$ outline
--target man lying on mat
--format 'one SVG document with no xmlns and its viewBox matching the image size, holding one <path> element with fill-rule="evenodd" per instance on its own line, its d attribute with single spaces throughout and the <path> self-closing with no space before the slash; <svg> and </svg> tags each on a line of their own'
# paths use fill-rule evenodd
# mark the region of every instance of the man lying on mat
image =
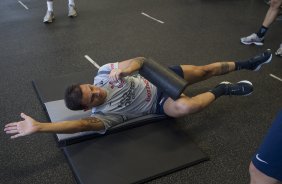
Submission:
<svg viewBox="0 0 282 184">
<path fill-rule="evenodd" d="M 110 127 L 114 126 L 127 120 L 133 118 L 148 114 L 163 114 L 175 118 L 182 117 L 186 115 L 196 113 L 204 109 L 222 95 L 228 95 L 245 96 L 253 93 L 253 87 L 251 82 L 245 80 L 233 84 L 229 82 L 222 82 L 209 91 L 192 97 L 182 94 L 178 99 L 174 100 L 166 95 L 150 82 L 138 74 L 130 75 L 142 68 L 146 59 L 142 57 L 136 58 L 120 62 L 107 64 L 100 68 L 97 75 L 94 79 L 94 84 L 79 84 L 68 87 L 65 94 L 65 103 L 68 108 L 74 110 L 87 110 L 92 109 L 92 113 L 91 117 L 85 119 L 68 121 L 64 121 L 56 123 L 41 123 L 21 112 L 22 121 L 10 123 L 5 126 L 4 131 L 8 134 L 13 134 L 10 138 L 15 138 L 39 132 L 66 133 L 72 133 L 91 130 L 104 132 Z M 187 81 L 189 85 L 216 76 L 244 69 L 254 71 L 259 70 L 263 64 L 269 63 L 272 58 L 271 50 L 266 51 L 250 59 L 242 61 L 232 61 L 218 62 L 202 66 L 184 65 L 174 66 L 168 67 L 175 73 Z"/>
</svg>

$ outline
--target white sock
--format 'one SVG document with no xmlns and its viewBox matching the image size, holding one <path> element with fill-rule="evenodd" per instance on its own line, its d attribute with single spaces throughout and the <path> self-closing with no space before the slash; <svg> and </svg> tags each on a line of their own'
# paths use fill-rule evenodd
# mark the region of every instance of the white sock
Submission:
<svg viewBox="0 0 282 184">
<path fill-rule="evenodd" d="M 47 1 L 47 10 L 49 11 L 53 11 L 53 1 Z"/>
<path fill-rule="evenodd" d="M 74 0 L 69 0 L 69 5 L 73 5 L 74 6 L 75 5 Z"/>
</svg>

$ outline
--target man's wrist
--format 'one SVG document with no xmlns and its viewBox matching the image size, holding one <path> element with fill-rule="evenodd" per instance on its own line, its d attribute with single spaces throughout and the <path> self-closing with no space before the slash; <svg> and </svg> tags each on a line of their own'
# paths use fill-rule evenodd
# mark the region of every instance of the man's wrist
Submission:
<svg viewBox="0 0 282 184">
<path fill-rule="evenodd" d="M 33 123 L 35 130 L 34 134 L 35 133 L 40 132 L 44 132 L 44 123 L 43 123 L 36 121 Z"/>
</svg>

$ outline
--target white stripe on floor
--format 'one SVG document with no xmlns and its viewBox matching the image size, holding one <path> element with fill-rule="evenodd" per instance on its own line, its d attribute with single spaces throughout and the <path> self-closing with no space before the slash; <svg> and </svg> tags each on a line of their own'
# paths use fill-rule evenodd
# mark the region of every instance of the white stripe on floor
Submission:
<svg viewBox="0 0 282 184">
<path fill-rule="evenodd" d="M 18 1 L 24 8 L 28 10 L 29 8 L 24 4 L 20 1 Z"/>
<path fill-rule="evenodd" d="M 270 76 L 282 82 L 282 79 L 272 74 L 270 74 Z"/>
<path fill-rule="evenodd" d="M 83 56 L 90 62 L 98 69 L 101 67 L 93 60 L 87 55 Z"/>
<path fill-rule="evenodd" d="M 143 12 L 141 14 L 149 18 L 158 22 L 162 24 L 164 24 L 164 22 L 153 17 L 152 17 L 149 15 Z"/>
</svg>

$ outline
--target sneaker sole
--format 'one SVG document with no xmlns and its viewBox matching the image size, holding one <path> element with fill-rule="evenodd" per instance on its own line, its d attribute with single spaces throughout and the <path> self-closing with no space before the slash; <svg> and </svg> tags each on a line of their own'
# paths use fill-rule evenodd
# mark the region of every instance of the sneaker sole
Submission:
<svg viewBox="0 0 282 184">
<path fill-rule="evenodd" d="M 275 55 L 281 57 L 282 57 L 282 54 L 275 52 Z"/>
<path fill-rule="evenodd" d="M 242 81 L 237 82 L 237 84 L 240 83 L 246 83 L 252 86 L 253 88 L 253 84 L 251 82 L 246 80 L 242 80 Z M 240 95 L 243 96 L 248 96 L 252 94 L 253 92 L 253 91 L 245 95 Z"/>
<path fill-rule="evenodd" d="M 231 82 L 225 81 L 222 82 L 218 84 L 231 84 Z"/>
<path fill-rule="evenodd" d="M 265 45 L 261 42 L 245 42 L 241 40 L 241 43 L 247 45 L 256 44 L 254 45 L 260 46 Z"/>
<path fill-rule="evenodd" d="M 255 69 L 252 71 L 256 71 L 260 70 L 261 66 L 265 64 L 270 63 L 272 59 L 272 53 L 270 57 L 266 62 L 265 62 L 261 64 Z"/>
<path fill-rule="evenodd" d="M 53 21 L 54 19 L 55 21 L 55 17 L 51 17 L 53 18 L 50 20 L 45 20 L 47 21 L 43 20 L 43 23 L 52 23 Z"/>
<path fill-rule="evenodd" d="M 76 13 L 72 15 L 69 14 L 68 17 L 76 17 L 77 15 L 77 13 Z"/>
</svg>

